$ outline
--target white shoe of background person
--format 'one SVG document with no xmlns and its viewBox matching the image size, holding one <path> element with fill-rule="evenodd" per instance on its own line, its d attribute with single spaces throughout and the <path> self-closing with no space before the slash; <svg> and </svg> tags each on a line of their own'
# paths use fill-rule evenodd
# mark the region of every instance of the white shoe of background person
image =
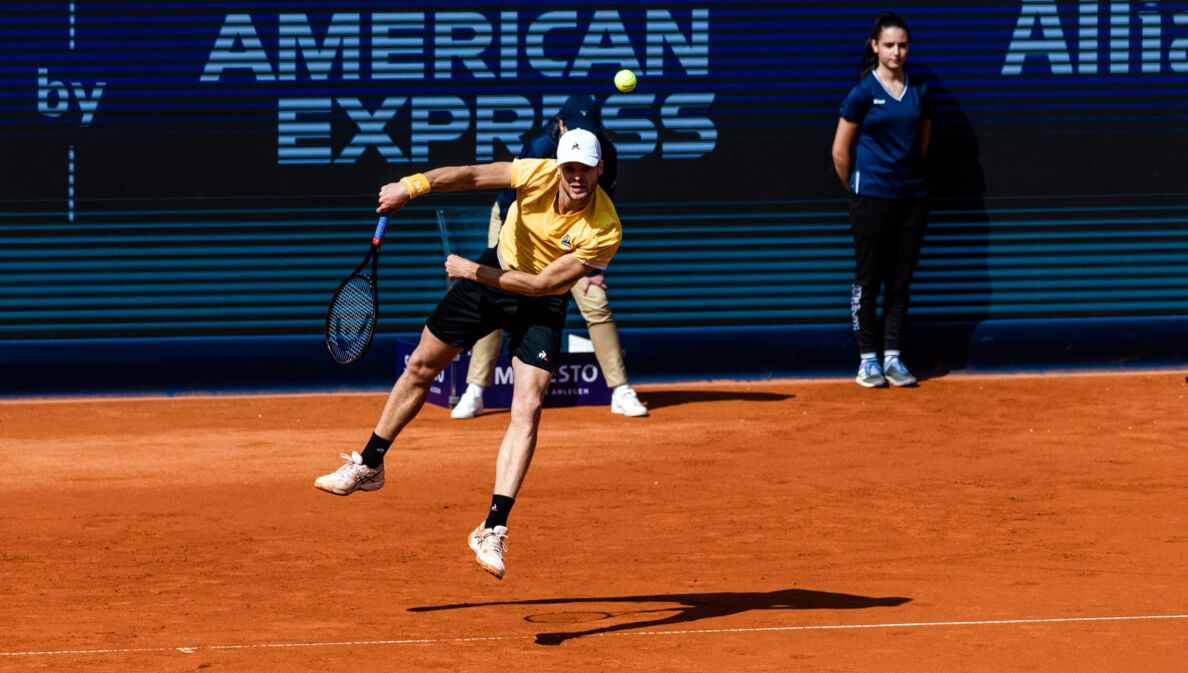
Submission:
<svg viewBox="0 0 1188 673">
<path fill-rule="evenodd" d="M 478 564 L 485 570 L 501 580 L 506 571 L 503 556 L 507 546 L 508 527 L 503 526 L 496 526 L 492 528 L 485 528 L 485 520 L 469 535 L 468 542 L 471 549 L 475 553 Z"/>
<path fill-rule="evenodd" d="M 898 356 L 889 356 L 884 361 L 883 368 L 886 380 L 893 386 L 899 387 L 912 386 L 916 384 L 917 380 L 915 376 L 911 374 Z"/>
<path fill-rule="evenodd" d="M 315 482 L 315 487 L 319 489 L 333 494 L 345 496 L 357 490 L 366 491 L 373 491 L 382 488 L 385 478 L 383 464 L 376 468 L 370 468 L 365 465 L 359 453 L 353 451 L 351 455 L 339 454 L 347 462 L 334 472 L 318 478 Z"/>
<path fill-rule="evenodd" d="M 886 386 L 887 382 L 884 373 L 877 360 L 871 359 L 866 359 L 861 362 L 855 381 L 861 386 L 865 388 L 876 388 Z"/>
<path fill-rule="evenodd" d="M 458 419 L 465 419 L 474 418 L 482 415 L 484 411 L 482 397 L 483 387 L 475 384 L 468 384 L 468 386 L 456 405 L 451 411 L 451 418 Z"/>
<path fill-rule="evenodd" d="M 613 390 L 611 404 L 611 412 L 618 414 L 622 414 L 631 417 L 643 417 L 649 414 L 647 407 L 642 404 L 638 399 L 635 391 L 628 384 L 624 384 L 617 387 Z"/>
</svg>

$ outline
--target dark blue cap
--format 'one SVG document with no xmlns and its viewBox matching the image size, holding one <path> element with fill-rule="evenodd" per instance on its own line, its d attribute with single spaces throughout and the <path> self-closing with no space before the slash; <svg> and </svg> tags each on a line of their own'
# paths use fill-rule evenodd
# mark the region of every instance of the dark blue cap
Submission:
<svg viewBox="0 0 1188 673">
<path fill-rule="evenodd" d="M 561 110 L 561 118 L 568 130 L 583 129 L 597 134 L 599 125 L 597 104 L 593 96 L 588 94 L 574 94 L 567 99 Z"/>
</svg>

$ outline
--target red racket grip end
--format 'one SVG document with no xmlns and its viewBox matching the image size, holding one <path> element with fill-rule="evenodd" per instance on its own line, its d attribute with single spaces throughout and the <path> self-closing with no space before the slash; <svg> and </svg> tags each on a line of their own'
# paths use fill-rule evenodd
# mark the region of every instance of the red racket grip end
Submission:
<svg viewBox="0 0 1188 673">
<path fill-rule="evenodd" d="M 386 229 L 389 219 L 387 214 L 380 216 L 373 238 L 372 244 L 376 246 L 380 245 L 384 237 Z"/>
</svg>

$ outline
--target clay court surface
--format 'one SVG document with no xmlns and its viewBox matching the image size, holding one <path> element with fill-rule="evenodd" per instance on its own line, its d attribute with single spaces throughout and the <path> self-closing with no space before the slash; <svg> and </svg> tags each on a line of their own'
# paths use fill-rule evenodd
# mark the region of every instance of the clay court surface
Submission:
<svg viewBox="0 0 1188 673">
<path fill-rule="evenodd" d="M 479 569 L 464 541 L 489 504 L 495 451 L 507 413 L 454 422 L 443 408 L 427 407 L 389 455 L 386 487 L 339 498 L 313 489 L 313 479 L 339 466 L 338 452 L 361 448 L 383 404 L 384 394 L 0 401 L 0 671 L 529 671 L 1183 671 L 1188 647 L 1188 389 L 1182 372 L 1051 377 L 943 377 L 910 389 L 861 390 L 850 381 L 677 384 L 639 387 L 653 417 L 627 420 L 604 409 L 546 409 L 537 456 L 512 515 L 507 577 L 499 582 Z"/>
</svg>

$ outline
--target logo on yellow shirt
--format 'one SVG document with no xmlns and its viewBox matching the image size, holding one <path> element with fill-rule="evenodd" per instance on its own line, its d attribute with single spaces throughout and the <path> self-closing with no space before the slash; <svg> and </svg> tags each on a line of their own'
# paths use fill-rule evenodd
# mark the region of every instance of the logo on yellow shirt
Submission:
<svg viewBox="0 0 1188 673">
<path fill-rule="evenodd" d="M 572 248 L 572 243 L 568 234 L 564 236 L 560 243 L 563 246 L 567 248 Z"/>
</svg>

